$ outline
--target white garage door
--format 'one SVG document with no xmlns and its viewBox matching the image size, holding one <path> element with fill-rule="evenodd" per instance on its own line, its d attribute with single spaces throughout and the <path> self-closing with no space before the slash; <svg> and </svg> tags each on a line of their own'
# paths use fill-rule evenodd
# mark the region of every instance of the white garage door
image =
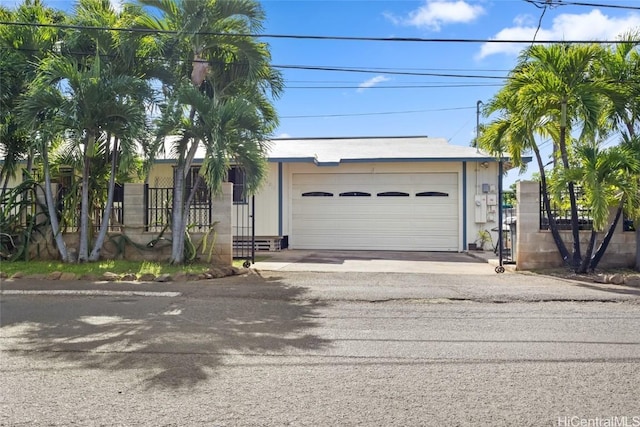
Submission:
<svg viewBox="0 0 640 427">
<path fill-rule="evenodd" d="M 291 247 L 298 249 L 356 249 L 391 250 L 458 251 L 458 177 L 456 173 L 425 173 L 421 174 L 294 174 L 292 192 L 293 202 Z"/>
</svg>

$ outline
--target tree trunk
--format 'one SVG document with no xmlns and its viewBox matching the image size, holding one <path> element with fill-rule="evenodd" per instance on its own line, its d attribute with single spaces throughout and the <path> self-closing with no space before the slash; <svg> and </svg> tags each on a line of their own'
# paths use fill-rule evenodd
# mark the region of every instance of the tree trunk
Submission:
<svg viewBox="0 0 640 427">
<path fill-rule="evenodd" d="M 100 256 L 100 252 L 104 243 L 108 229 L 109 223 L 109 218 L 112 210 L 115 188 L 115 179 L 118 154 L 118 139 L 114 137 L 114 142 L 113 153 L 111 161 L 111 166 L 106 205 L 105 205 L 101 221 L 100 229 L 91 253 L 89 257 L 89 261 L 97 261 Z"/>
<path fill-rule="evenodd" d="M 84 153 L 84 161 L 82 178 L 81 197 L 81 207 L 80 220 L 79 239 L 78 262 L 88 262 L 89 230 L 89 179 L 92 157 L 89 156 L 89 145 L 93 143 L 93 142 L 89 136 L 85 144 Z"/>
<path fill-rule="evenodd" d="M 590 264 L 591 257 L 595 244 L 597 236 L 597 232 L 594 230 L 592 230 L 584 258 L 576 272 L 582 274 L 587 272 Z"/>
<path fill-rule="evenodd" d="M 182 264 L 184 261 L 184 237 L 185 227 L 183 221 L 184 192 L 185 186 L 185 179 L 184 170 L 185 166 L 183 162 L 179 162 L 175 169 L 173 198 L 171 218 L 172 242 L 172 252 L 170 260 L 170 264 Z"/>
<path fill-rule="evenodd" d="M 579 226 L 577 208 L 577 204 L 575 196 L 575 188 L 573 182 L 569 182 L 568 189 L 570 202 L 571 224 L 573 243 L 573 257 L 572 262 L 574 267 L 578 268 L 582 259 L 581 254 L 579 231 Z M 559 141 L 559 145 L 563 166 L 566 171 L 570 167 L 566 144 L 567 110 L 567 100 L 563 99 L 561 102 L 561 117 Z"/>
<path fill-rule="evenodd" d="M 198 140 L 194 139 L 186 154 L 178 160 L 178 164 L 176 167 L 174 181 L 174 196 L 172 218 L 172 253 L 170 261 L 171 264 L 183 264 L 185 260 L 184 256 L 185 238 L 186 228 L 188 219 L 189 209 L 185 204 L 185 193 L 186 177 L 189 172 L 199 144 Z M 191 118 L 192 120 L 196 110 L 192 110 Z"/>
<path fill-rule="evenodd" d="M 51 180 L 49 167 L 47 147 L 45 147 L 42 153 L 43 159 L 43 168 L 45 184 L 44 188 L 46 204 L 52 231 L 57 248 L 63 262 L 70 263 L 75 261 L 70 256 L 65 242 L 61 233 L 54 199 L 51 188 Z"/>
<path fill-rule="evenodd" d="M 614 234 L 615 230 L 623 211 L 623 207 L 624 201 L 621 201 L 616 213 L 615 217 L 600 245 L 596 251 L 594 255 L 590 261 L 590 267 L 591 271 L 595 270 L 597 266 L 601 260 Z"/>
<path fill-rule="evenodd" d="M 553 218 L 551 212 L 550 204 L 547 190 L 546 175 L 544 171 L 544 167 L 538 147 L 534 145 L 533 149 L 540 172 L 541 182 L 541 189 L 544 207 L 549 221 L 549 228 L 557 248 L 566 266 L 570 265 L 570 254 L 561 236 L 557 227 L 557 224 Z"/>
</svg>

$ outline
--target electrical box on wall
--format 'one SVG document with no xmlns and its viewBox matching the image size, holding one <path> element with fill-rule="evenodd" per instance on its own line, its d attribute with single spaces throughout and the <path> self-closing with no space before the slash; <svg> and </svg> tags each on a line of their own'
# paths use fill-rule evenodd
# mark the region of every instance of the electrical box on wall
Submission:
<svg viewBox="0 0 640 427">
<path fill-rule="evenodd" d="M 482 192 L 485 193 L 489 193 L 490 189 L 490 185 L 486 183 L 483 183 L 482 186 Z"/>
<path fill-rule="evenodd" d="M 475 196 L 474 201 L 474 217 L 476 223 L 486 223 L 487 219 L 487 198 L 485 194 L 480 194 Z"/>
<path fill-rule="evenodd" d="M 495 194 L 488 194 L 487 197 L 487 205 L 490 206 L 496 206 L 497 204 L 497 195 Z"/>
</svg>

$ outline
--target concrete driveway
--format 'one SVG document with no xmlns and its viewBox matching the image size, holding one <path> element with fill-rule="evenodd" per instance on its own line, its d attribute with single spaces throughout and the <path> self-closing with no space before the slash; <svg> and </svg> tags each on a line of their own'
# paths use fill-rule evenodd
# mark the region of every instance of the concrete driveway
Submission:
<svg viewBox="0 0 640 427">
<path fill-rule="evenodd" d="M 258 253 L 257 258 L 268 257 L 255 263 L 253 268 L 257 270 L 270 271 L 311 272 L 370 272 L 393 273 L 420 273 L 466 275 L 495 275 L 494 264 L 490 264 L 491 258 L 495 258 L 492 253 L 472 256 L 466 253 L 374 251 L 341 251 L 319 250 L 285 250 L 280 252 Z"/>
</svg>

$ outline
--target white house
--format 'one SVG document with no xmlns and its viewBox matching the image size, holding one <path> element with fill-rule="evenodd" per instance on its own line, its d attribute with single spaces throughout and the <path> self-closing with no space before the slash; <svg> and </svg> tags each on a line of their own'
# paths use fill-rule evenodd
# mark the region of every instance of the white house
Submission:
<svg viewBox="0 0 640 427">
<path fill-rule="evenodd" d="M 326 138 L 274 139 L 269 154 L 270 169 L 267 181 L 255 198 L 255 236 L 281 236 L 291 249 L 393 250 L 410 251 L 462 251 L 477 238 L 479 231 L 496 229 L 498 222 L 498 160 L 472 147 L 450 145 L 444 138 L 413 137 L 364 137 L 360 138 Z"/>
</svg>

